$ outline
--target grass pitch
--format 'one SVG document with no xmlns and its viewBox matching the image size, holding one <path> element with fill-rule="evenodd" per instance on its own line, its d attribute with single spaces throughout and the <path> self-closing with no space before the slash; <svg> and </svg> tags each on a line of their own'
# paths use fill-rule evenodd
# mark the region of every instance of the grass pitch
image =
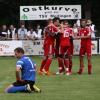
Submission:
<svg viewBox="0 0 100 100">
<path fill-rule="evenodd" d="M 78 56 L 74 56 L 73 59 L 73 74 L 69 76 L 63 75 L 45 76 L 41 76 L 37 74 L 37 80 L 36 82 L 37 86 L 41 88 L 42 89 L 42 93 L 34 93 L 30 94 L 22 93 L 8 94 L 4 93 L 4 89 L 10 84 L 15 81 L 15 69 L 16 59 L 13 57 L 0 57 L 0 100 L 99 100 L 100 98 L 100 55 L 96 56 L 94 56 L 92 57 L 93 73 L 92 75 L 88 75 L 87 72 L 87 61 L 85 56 L 85 69 L 83 74 L 81 75 L 77 75 L 76 72 L 78 71 L 79 65 L 79 58 Z M 53 59 L 53 61 L 51 65 L 50 69 L 52 72 L 56 72 L 58 70 L 57 66 L 58 66 L 57 60 L 55 59 Z M 31 58 L 34 59 L 37 64 L 38 68 L 39 68 L 41 61 L 42 58 L 38 56 L 35 56 Z"/>
</svg>

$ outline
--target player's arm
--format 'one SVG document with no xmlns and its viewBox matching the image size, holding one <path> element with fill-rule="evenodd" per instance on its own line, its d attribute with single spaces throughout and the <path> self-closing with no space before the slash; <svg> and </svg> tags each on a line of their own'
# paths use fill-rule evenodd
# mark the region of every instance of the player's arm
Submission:
<svg viewBox="0 0 100 100">
<path fill-rule="evenodd" d="M 85 36 L 80 36 L 80 39 L 86 39 L 91 37 L 91 31 L 88 31 L 88 34 Z"/>
<path fill-rule="evenodd" d="M 79 36 L 73 38 L 75 39 L 86 39 L 91 37 L 91 35 L 86 35 L 88 36 Z"/>
<path fill-rule="evenodd" d="M 24 82 L 21 78 L 21 71 L 23 64 L 23 62 L 22 61 L 18 61 L 16 65 L 16 74 L 15 72 L 16 76 L 16 81 Z"/>
<path fill-rule="evenodd" d="M 86 39 L 92 37 L 89 35 L 85 36 L 81 36 L 78 38 L 82 39 Z"/>
<path fill-rule="evenodd" d="M 72 28 L 70 31 L 70 39 L 73 40 L 77 38 Z"/>
<path fill-rule="evenodd" d="M 17 66 L 16 69 L 16 79 L 17 81 L 21 81 L 21 75 L 20 77 L 21 73 L 21 68 Z"/>
</svg>

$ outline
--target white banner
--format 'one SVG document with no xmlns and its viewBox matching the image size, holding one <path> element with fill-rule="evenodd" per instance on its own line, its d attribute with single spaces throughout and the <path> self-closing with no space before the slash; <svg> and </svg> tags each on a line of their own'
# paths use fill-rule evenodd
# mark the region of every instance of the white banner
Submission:
<svg viewBox="0 0 100 100">
<path fill-rule="evenodd" d="M 22 42 L 20 41 L 0 41 L 0 56 L 9 56 L 10 54 L 10 56 L 14 55 L 14 49 L 17 47 L 22 47 Z"/>
<path fill-rule="evenodd" d="M 14 54 L 14 49 L 18 47 L 22 47 L 25 51 L 25 55 L 43 55 L 44 51 L 43 53 L 43 40 L 37 40 L 33 41 L 29 40 L 20 41 L 22 40 L 18 41 L 12 40 L 14 41 L 0 41 L 0 56 L 13 56 Z"/>
<path fill-rule="evenodd" d="M 50 18 L 53 19 L 55 17 L 59 17 L 61 19 L 81 19 L 81 5 L 51 5 L 53 6 L 45 5 L 42 5 L 38 6 L 20 6 L 20 20 L 46 20 Z"/>
<path fill-rule="evenodd" d="M 23 43 L 23 47 L 25 51 L 25 54 L 28 55 L 43 55 L 43 40 L 36 40 L 34 41 L 23 41 L 22 45 Z"/>
<path fill-rule="evenodd" d="M 33 41 L 29 40 L 22 41 L 18 41 L 12 40 L 14 41 L 0 41 L 0 56 L 13 56 L 14 54 L 14 49 L 18 47 L 22 47 L 25 51 L 25 55 L 43 55 L 44 54 L 43 47 L 43 40 L 37 40 Z M 80 40 L 74 40 L 73 44 L 74 42 L 74 55 L 79 55 L 80 47 Z M 98 48 L 97 44 L 97 40 L 93 40 L 92 43 L 92 54 L 97 54 L 97 50 Z M 99 55 L 100 53 L 100 38 L 99 40 Z"/>
</svg>

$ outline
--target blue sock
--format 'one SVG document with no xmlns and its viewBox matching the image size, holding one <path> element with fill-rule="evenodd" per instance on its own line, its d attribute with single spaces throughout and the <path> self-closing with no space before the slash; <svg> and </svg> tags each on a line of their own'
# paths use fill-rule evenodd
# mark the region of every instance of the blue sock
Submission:
<svg viewBox="0 0 100 100">
<path fill-rule="evenodd" d="M 19 92 L 26 91 L 26 86 L 14 86 L 9 88 L 5 91 L 8 93 L 14 93 Z"/>
</svg>

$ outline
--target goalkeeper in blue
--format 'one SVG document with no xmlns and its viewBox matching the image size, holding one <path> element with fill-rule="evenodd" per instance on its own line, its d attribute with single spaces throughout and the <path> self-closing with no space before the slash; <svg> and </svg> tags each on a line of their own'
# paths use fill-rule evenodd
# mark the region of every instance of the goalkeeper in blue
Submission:
<svg viewBox="0 0 100 100">
<path fill-rule="evenodd" d="M 16 82 L 12 83 L 11 85 L 6 88 L 5 92 L 8 93 L 13 93 L 22 92 L 26 92 L 31 93 L 36 92 L 40 93 L 42 91 L 35 85 L 36 71 L 36 64 L 28 57 L 24 55 L 24 50 L 21 48 L 19 47 L 14 50 L 15 56 L 17 59 L 18 57 L 18 60 L 16 64 Z"/>
</svg>

